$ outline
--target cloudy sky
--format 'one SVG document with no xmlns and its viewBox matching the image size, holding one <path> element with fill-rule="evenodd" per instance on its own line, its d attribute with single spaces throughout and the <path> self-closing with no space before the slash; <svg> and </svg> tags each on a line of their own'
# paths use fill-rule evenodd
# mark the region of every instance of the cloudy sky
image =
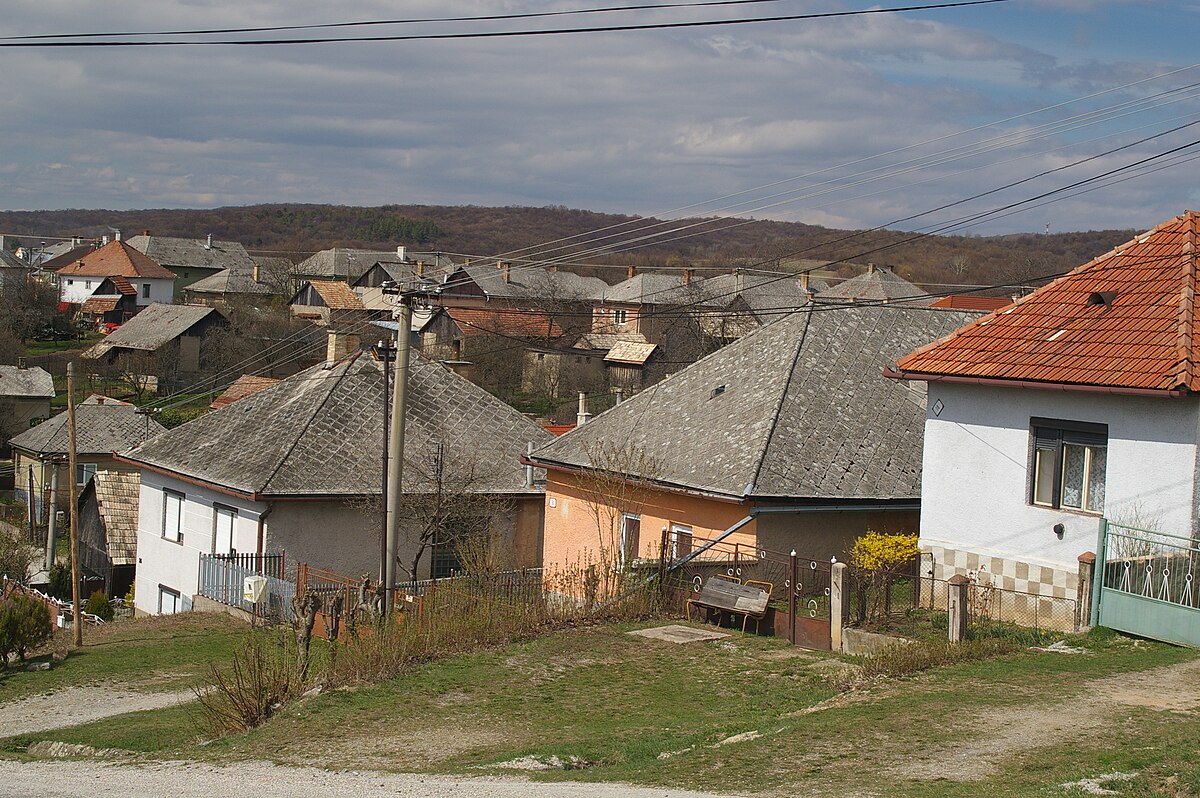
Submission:
<svg viewBox="0 0 1200 798">
<path fill-rule="evenodd" d="M 69 49 L 0 48 L 0 206 L 6 209 L 196 207 L 261 203 L 548 205 L 654 215 L 737 214 L 832 225 L 995 232 L 1147 227 L 1200 203 L 1200 150 L 1200 124 L 1166 132 L 1200 119 L 1200 69 L 1192 68 L 1200 11 L 1197 3 L 1012 0 L 992 5 L 864 16 L 676 29 L 502 38 L 292 45 Z M 589 0 L 489 0 L 370 2 L 151 0 L 11 0 L 6 6 L 0 35 L 169 30 L 421 18 L 590 9 L 635 3 Z M 873 8 L 851 0 L 774 0 L 734 6 L 645 10 L 504 21 L 451 22 L 254 34 L 260 37 L 452 33 L 736 19 Z M 961 228 L 950 224 L 1045 194 Z M 997 193 L 916 216 L 1027 179 Z"/>
</svg>

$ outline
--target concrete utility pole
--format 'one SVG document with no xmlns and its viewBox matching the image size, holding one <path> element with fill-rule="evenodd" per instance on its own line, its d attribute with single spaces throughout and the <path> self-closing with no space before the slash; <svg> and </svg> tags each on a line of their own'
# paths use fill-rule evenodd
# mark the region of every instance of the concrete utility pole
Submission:
<svg viewBox="0 0 1200 798">
<path fill-rule="evenodd" d="M 77 461 L 76 412 L 74 398 L 74 362 L 68 362 L 67 369 L 68 469 L 71 557 L 72 595 L 72 612 L 74 628 L 74 646 L 82 646 L 82 622 L 80 602 L 80 569 L 78 545 L 77 490 L 77 481 L 76 477 Z"/>
<path fill-rule="evenodd" d="M 56 461 L 51 469 L 50 484 L 50 496 L 47 509 L 48 516 L 47 520 L 48 524 L 46 549 L 45 554 L 45 568 L 48 572 L 53 567 L 55 560 L 55 548 L 57 529 L 58 474 L 59 470 L 58 464 Z"/>
<path fill-rule="evenodd" d="M 398 326 L 396 342 L 397 348 L 388 452 L 389 468 L 387 475 L 386 508 L 387 537 L 386 597 L 385 612 L 390 613 L 394 605 L 399 537 L 399 511 L 403 479 L 407 388 L 409 366 L 413 292 L 397 291 L 398 307 L 394 313 Z"/>
<path fill-rule="evenodd" d="M 379 580 L 381 584 L 387 584 L 388 575 L 389 525 L 386 503 L 389 481 L 390 403 L 392 364 L 396 351 L 396 344 L 392 341 L 380 340 L 374 348 L 374 354 L 383 364 L 384 387 L 383 396 L 383 440 L 381 502 L 381 514 Z"/>
</svg>

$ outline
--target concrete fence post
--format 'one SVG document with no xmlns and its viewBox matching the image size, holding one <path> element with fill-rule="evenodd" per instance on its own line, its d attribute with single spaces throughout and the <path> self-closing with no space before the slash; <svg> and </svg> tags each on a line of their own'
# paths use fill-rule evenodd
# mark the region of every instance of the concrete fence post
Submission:
<svg viewBox="0 0 1200 798">
<path fill-rule="evenodd" d="M 961 574 L 956 574 L 947 581 L 949 593 L 949 627 L 948 638 L 950 642 L 960 642 L 966 638 L 968 619 L 968 588 L 971 582 L 967 577 Z"/>
<path fill-rule="evenodd" d="M 1096 554 L 1089 551 L 1079 555 L 1078 562 L 1077 600 L 1075 609 L 1074 628 L 1078 633 L 1084 626 L 1089 626 L 1091 621 L 1092 596 Z"/>
<path fill-rule="evenodd" d="M 848 619 L 849 603 L 845 590 L 847 566 L 845 563 L 836 562 L 831 565 L 830 578 L 830 620 L 831 650 L 835 652 L 841 652 L 843 645 L 843 630 Z"/>
</svg>

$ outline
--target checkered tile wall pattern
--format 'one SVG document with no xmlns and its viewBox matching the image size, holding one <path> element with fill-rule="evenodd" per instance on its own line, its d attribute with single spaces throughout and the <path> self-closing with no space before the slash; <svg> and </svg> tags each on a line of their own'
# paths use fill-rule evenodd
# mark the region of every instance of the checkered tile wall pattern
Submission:
<svg viewBox="0 0 1200 798">
<path fill-rule="evenodd" d="M 1078 569 L 1055 568 L 1031 564 L 1013 559 L 999 557 L 935 546 L 926 546 L 924 571 L 928 576 L 929 558 L 932 554 L 933 579 L 944 580 L 956 574 L 963 574 L 980 585 L 993 585 L 1003 590 L 1026 592 L 1047 597 L 1077 599 Z"/>
</svg>

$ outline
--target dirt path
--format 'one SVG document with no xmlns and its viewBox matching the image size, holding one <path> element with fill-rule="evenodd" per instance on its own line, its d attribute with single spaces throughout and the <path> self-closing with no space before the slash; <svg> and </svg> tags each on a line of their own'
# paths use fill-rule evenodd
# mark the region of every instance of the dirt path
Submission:
<svg viewBox="0 0 1200 798">
<path fill-rule="evenodd" d="M 1095 679 L 1085 683 L 1083 692 L 1071 700 L 996 710 L 976 717 L 979 734 L 966 737 L 955 745 L 925 749 L 916 756 L 907 756 L 904 763 L 888 768 L 888 772 L 899 777 L 918 780 L 932 778 L 966 781 L 981 780 L 993 773 L 1001 764 L 1024 751 L 1092 736 L 1111 725 L 1112 717 L 1123 708 L 1136 707 L 1200 715 L 1200 659 L 1175 665 Z"/>
<path fill-rule="evenodd" d="M 0 782 L 9 798 L 74 798 L 80 795 L 102 794 L 110 798 L 134 798 L 169 795 L 173 798 L 207 798 L 230 795 L 252 795 L 256 798 L 330 798 L 337 795 L 364 798 L 524 798 L 718 798 L 708 794 L 616 784 L 572 783 L 545 783 L 489 778 L 439 777 L 359 771 L 332 772 L 309 768 L 282 767 L 262 762 L 248 762 L 226 767 L 180 762 L 170 762 L 142 765 L 122 765 L 92 761 L 17 762 L 0 760 Z"/>
<path fill-rule="evenodd" d="M 191 690 L 168 692 L 137 692 L 111 683 L 79 687 L 68 687 L 48 694 L 33 696 L 0 704 L 0 737 L 40 732 L 63 727 L 78 725 L 129 712 L 161 708 L 191 701 L 196 697 Z"/>
</svg>

